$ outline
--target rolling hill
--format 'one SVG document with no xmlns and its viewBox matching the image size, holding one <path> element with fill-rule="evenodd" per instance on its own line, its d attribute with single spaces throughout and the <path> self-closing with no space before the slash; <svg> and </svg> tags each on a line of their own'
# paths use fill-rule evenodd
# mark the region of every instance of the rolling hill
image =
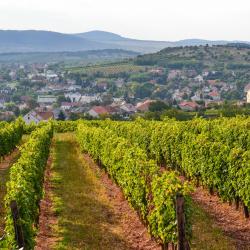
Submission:
<svg viewBox="0 0 250 250">
<path fill-rule="evenodd" d="M 201 45 L 210 44 L 208 45 L 226 44 L 230 41 L 212 41 L 196 39 L 190 39 L 173 42 L 165 41 L 160 41 L 140 40 L 127 38 L 113 33 L 102 31 L 93 31 L 76 34 L 65 34 L 56 32 L 46 31 L 27 30 L 23 31 L 11 30 L 0 30 L 0 53 L 17 52 L 46 52 L 85 51 L 92 50 L 115 49 L 119 49 L 133 51 L 141 53 L 151 53 L 156 52 L 164 48 L 171 47 Z"/>
<path fill-rule="evenodd" d="M 6 31 L 0 31 L 0 53 L 11 52 L 48 52 L 71 51 L 81 51 L 103 49 L 108 49 L 113 47 L 98 42 L 92 41 L 73 35 L 59 33 L 55 32 L 43 31 L 37 31 L 33 30 L 21 31 L 8 30 Z"/>
<path fill-rule="evenodd" d="M 206 69 L 223 71 L 225 69 L 234 69 L 241 70 L 250 69 L 250 44 L 234 43 L 232 44 L 223 45 L 203 46 L 196 46 L 182 47 L 166 48 L 156 53 L 152 53 L 143 55 L 139 55 L 135 60 L 135 63 L 139 65 L 156 65 L 166 67 L 170 69 Z"/>
</svg>

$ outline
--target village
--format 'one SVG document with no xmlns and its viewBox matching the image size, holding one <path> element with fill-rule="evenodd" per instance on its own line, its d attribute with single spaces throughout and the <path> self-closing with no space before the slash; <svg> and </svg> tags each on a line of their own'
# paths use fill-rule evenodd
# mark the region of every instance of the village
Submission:
<svg viewBox="0 0 250 250">
<path fill-rule="evenodd" d="M 115 117 L 121 119 L 128 120 L 132 115 L 149 111 L 150 106 L 153 102 L 160 101 L 171 107 L 190 112 L 209 109 L 220 106 L 227 100 L 233 100 L 237 106 L 243 106 L 250 102 L 250 83 L 246 83 L 242 92 L 238 87 L 235 80 L 237 76 L 233 70 L 227 73 L 228 82 L 222 80 L 222 72 L 214 71 L 204 71 L 199 73 L 195 70 L 180 70 L 176 69 L 168 70 L 162 67 L 139 67 L 135 66 L 135 71 L 126 71 L 122 64 L 118 71 L 114 72 L 105 72 L 102 66 L 100 71 L 72 72 L 70 70 L 46 64 L 17 64 L 1 65 L 0 84 L 0 120 L 10 120 L 20 115 L 24 116 L 25 121 L 29 123 L 33 122 L 37 123 L 42 120 L 57 119 L 73 119 L 82 118 L 95 119 L 107 117 Z"/>
</svg>

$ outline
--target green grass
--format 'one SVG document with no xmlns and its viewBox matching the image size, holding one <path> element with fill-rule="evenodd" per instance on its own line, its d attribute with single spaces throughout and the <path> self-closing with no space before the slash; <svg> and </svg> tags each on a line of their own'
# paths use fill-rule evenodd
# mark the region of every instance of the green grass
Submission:
<svg viewBox="0 0 250 250">
<path fill-rule="evenodd" d="M 52 184 L 54 188 L 52 201 L 54 211 L 57 215 L 58 221 L 54 228 L 54 232 L 58 239 L 54 249 L 108 249 L 127 249 L 126 244 L 122 238 L 119 229 L 117 231 L 116 220 L 112 214 L 112 209 L 109 205 L 105 192 L 97 172 L 92 169 L 85 163 L 74 138 L 74 134 L 57 134 L 55 137 L 55 146 L 53 150 L 52 180 Z"/>
<path fill-rule="evenodd" d="M 225 236 L 223 232 L 214 224 L 214 222 L 210 216 L 199 206 L 194 202 L 192 203 L 193 217 L 192 215 L 193 232 L 193 238 L 191 244 L 191 249 L 194 250 L 233 250 L 237 249 L 233 246 L 233 243 L 231 239 Z"/>
</svg>

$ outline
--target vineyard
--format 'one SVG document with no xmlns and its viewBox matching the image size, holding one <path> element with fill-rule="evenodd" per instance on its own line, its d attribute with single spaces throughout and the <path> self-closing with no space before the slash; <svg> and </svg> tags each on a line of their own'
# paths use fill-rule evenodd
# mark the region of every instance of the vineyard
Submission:
<svg viewBox="0 0 250 250">
<path fill-rule="evenodd" d="M 4 234 L 0 242 L 1 249 L 12 249 L 24 247 L 24 249 L 183 249 L 204 249 L 204 243 L 208 249 L 249 249 L 250 241 L 250 223 L 249 219 L 250 195 L 250 119 L 246 117 L 207 120 L 198 118 L 187 122 L 181 122 L 169 119 L 162 122 L 139 119 L 132 122 L 99 121 L 51 122 L 27 126 L 19 119 L 12 123 L 0 123 L 0 155 L 3 159 L 12 153 L 24 134 L 28 134 L 28 140 L 19 147 L 20 154 L 16 161 L 10 168 L 5 196 Z M 197 240 L 197 228 L 204 218 L 199 220 L 198 213 L 205 215 L 203 207 L 194 200 L 194 192 L 210 192 L 210 203 L 214 196 L 222 205 L 227 203 L 231 213 L 236 213 L 240 218 L 244 231 L 239 238 L 237 232 L 226 233 L 225 228 L 221 228 L 217 236 L 213 235 L 201 242 L 202 234 Z M 237 223 L 228 217 L 227 225 Z M 205 223 L 215 223 L 212 217 Z M 219 237 L 214 240 L 223 242 L 213 243 L 213 237 Z M 54 224 L 49 229 L 46 225 L 50 223 Z M 204 233 L 208 234 L 209 229 Z"/>
<path fill-rule="evenodd" d="M 90 74 L 101 73 L 105 76 L 117 74 L 122 73 L 128 73 L 126 72 L 135 73 L 145 71 L 145 67 L 127 63 L 115 63 L 117 64 L 98 65 L 89 66 L 82 68 L 67 68 L 68 72 L 73 73 L 78 73 L 90 75 Z"/>
</svg>

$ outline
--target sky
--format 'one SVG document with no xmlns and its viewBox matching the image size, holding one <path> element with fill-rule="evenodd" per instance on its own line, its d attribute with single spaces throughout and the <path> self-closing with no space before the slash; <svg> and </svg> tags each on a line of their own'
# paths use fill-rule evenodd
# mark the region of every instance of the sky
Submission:
<svg viewBox="0 0 250 250">
<path fill-rule="evenodd" d="M 235 40 L 250 41 L 250 0 L 38 0 L 0 0 L 0 29 L 14 29 L 23 30 L 30 29 L 55 31 L 65 33 L 78 33 L 93 30 L 102 30 L 116 33 L 126 37 L 141 39 L 155 40 L 174 41 L 182 39 L 197 38 L 216 40 Z"/>
</svg>

